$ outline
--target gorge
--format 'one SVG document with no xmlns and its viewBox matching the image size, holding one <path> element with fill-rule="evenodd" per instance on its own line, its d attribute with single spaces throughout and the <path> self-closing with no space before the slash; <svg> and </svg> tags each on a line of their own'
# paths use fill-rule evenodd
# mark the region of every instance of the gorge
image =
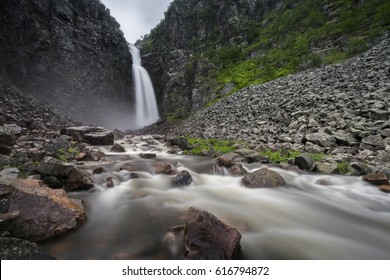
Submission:
<svg viewBox="0 0 390 280">
<path fill-rule="evenodd" d="M 15 1 L 3 0 L 0 6 L 0 83 L 0 255 L 2 259 L 156 259 L 213 258 L 228 259 L 389 259 L 390 199 L 390 86 L 389 7 L 387 1 L 340 1 L 176 0 L 172 2 L 160 24 L 149 34 L 129 48 L 118 23 L 99 0 L 46 0 Z M 212 232 L 233 232 L 233 249 L 212 239 Z M 200 211 L 213 222 L 214 227 L 193 224 L 198 221 L 190 215 L 191 208 L 196 214 Z M 193 249 L 198 241 L 204 245 L 205 256 Z M 157 97 L 152 96 L 153 87 L 145 72 L 149 71 Z"/>
</svg>

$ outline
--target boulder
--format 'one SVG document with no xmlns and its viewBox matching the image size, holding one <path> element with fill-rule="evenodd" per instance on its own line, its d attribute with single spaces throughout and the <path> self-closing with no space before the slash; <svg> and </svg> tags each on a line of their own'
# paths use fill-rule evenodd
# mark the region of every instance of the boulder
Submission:
<svg viewBox="0 0 390 280">
<path fill-rule="evenodd" d="M 390 185 L 383 185 L 379 187 L 380 191 L 387 193 L 390 193 Z"/>
<path fill-rule="evenodd" d="M 389 181 L 386 175 L 382 173 L 370 173 L 370 174 L 363 176 L 362 179 L 367 182 L 371 183 L 371 184 L 380 186 L 381 185 L 389 185 Z"/>
<path fill-rule="evenodd" d="M 352 174 L 352 175 L 359 176 L 366 175 L 373 172 L 371 171 L 373 171 L 371 167 L 363 163 L 359 162 L 353 162 L 352 164 L 351 162 Z"/>
<path fill-rule="evenodd" d="M 167 141 L 168 145 L 173 146 L 178 146 L 179 148 L 183 150 L 187 150 L 189 145 L 188 144 L 187 139 L 185 137 L 169 136 L 168 138 L 167 136 Z"/>
<path fill-rule="evenodd" d="M 42 174 L 52 176 L 62 176 L 67 177 L 70 173 L 74 168 L 75 167 L 71 165 L 63 162 L 57 159 L 47 156 L 39 164 L 34 170 Z"/>
<path fill-rule="evenodd" d="M 248 174 L 244 176 L 241 182 L 246 186 L 252 188 L 269 188 L 281 186 L 285 186 L 285 181 L 281 175 L 274 171 L 270 170 L 266 168 L 262 168 L 258 170 Z"/>
<path fill-rule="evenodd" d="M 79 169 L 78 168 L 74 168 L 65 179 L 66 181 L 65 185 L 62 187 L 67 191 L 73 191 L 86 190 L 90 189 L 94 187 L 94 184 L 92 180 L 87 172 Z"/>
<path fill-rule="evenodd" d="M 74 140 L 83 142 L 87 143 L 91 145 L 114 145 L 114 133 L 102 127 L 79 126 L 81 127 L 70 127 L 62 129 L 60 132 L 61 135 L 66 135 L 71 136 Z"/>
<path fill-rule="evenodd" d="M 107 172 L 103 167 L 98 167 L 96 168 L 92 171 L 92 173 L 93 175 L 100 174 Z"/>
<path fill-rule="evenodd" d="M 10 130 L 2 126 L 0 126 L 0 145 L 11 146 L 15 145 L 16 141 L 16 137 L 14 133 Z"/>
<path fill-rule="evenodd" d="M 64 153 L 65 152 L 70 148 L 70 143 L 66 140 L 64 136 L 62 136 L 56 139 L 51 139 L 48 143 L 44 145 L 42 149 L 46 154 L 46 155 L 53 156 L 57 156 Z"/>
<path fill-rule="evenodd" d="M 318 133 L 306 134 L 305 139 L 307 140 L 305 141 L 311 142 L 318 145 L 322 147 L 329 148 L 335 147 L 337 145 L 335 136 L 327 134 L 328 133 L 319 132 Z"/>
<path fill-rule="evenodd" d="M 300 169 L 308 171 L 313 171 L 316 166 L 316 165 L 313 159 L 307 154 L 302 154 L 294 158 L 294 165 L 299 167 Z"/>
<path fill-rule="evenodd" d="M 39 248 L 37 244 L 29 242 L 30 241 L 14 238 L 4 237 L 0 237 L 0 259 L 3 260 L 54 260 L 55 258 Z"/>
<path fill-rule="evenodd" d="M 113 152 L 122 153 L 126 152 L 125 148 L 121 145 L 117 143 L 116 143 L 110 148 L 110 152 Z"/>
<path fill-rule="evenodd" d="M 139 156 L 144 159 L 152 159 L 157 157 L 158 156 L 154 153 L 141 153 Z"/>
<path fill-rule="evenodd" d="M 338 172 L 338 168 L 337 163 L 330 163 L 324 162 L 320 162 L 316 164 L 315 170 L 317 173 L 326 174 L 337 174 Z"/>
<path fill-rule="evenodd" d="M 230 175 L 233 176 L 237 176 L 237 177 L 246 175 L 247 174 L 248 174 L 247 170 L 241 165 L 243 164 L 237 163 L 228 169 Z"/>
<path fill-rule="evenodd" d="M 172 179 L 172 185 L 175 187 L 179 187 L 186 186 L 190 185 L 192 181 L 192 177 L 189 173 L 189 172 L 185 170 L 178 172 L 177 176 Z"/>
<path fill-rule="evenodd" d="M 233 152 L 241 156 L 245 159 L 246 162 L 251 163 L 256 162 L 267 163 L 269 162 L 268 158 L 260 156 L 258 152 L 248 149 L 238 149 Z"/>
<path fill-rule="evenodd" d="M 193 260 L 226 260 L 237 259 L 240 251 L 241 234 L 234 228 L 221 221 L 213 215 L 203 210 L 196 209 L 191 207 L 188 212 L 184 234 L 184 243 L 185 251 L 184 255 L 186 259 Z"/>
<path fill-rule="evenodd" d="M 71 199 L 67 196 L 64 190 L 54 190 L 44 186 L 42 181 L 29 179 L 24 180 L 11 178 L 0 179 L 0 193 L 8 193 L 9 196 L 7 210 L 8 213 L 19 211 L 19 216 L 9 230 L 11 237 L 22 238 L 34 242 L 42 241 L 77 228 L 86 221 L 86 214 L 81 205 L 80 201 Z"/>
<path fill-rule="evenodd" d="M 385 149 L 385 143 L 383 138 L 379 135 L 369 135 L 371 136 L 364 137 L 361 142 L 360 147 L 361 150 L 367 149 L 368 150 L 374 151 L 383 150 Z"/>
<path fill-rule="evenodd" d="M 155 174 L 160 174 L 173 175 L 178 173 L 174 170 L 173 169 L 172 165 L 166 162 L 157 162 L 153 169 Z"/>
<path fill-rule="evenodd" d="M 236 163 L 241 162 L 246 162 L 245 158 L 240 155 L 236 153 L 231 152 L 231 153 L 224 154 L 217 158 L 217 162 L 219 166 L 221 166 L 229 168 L 235 165 Z"/>
</svg>

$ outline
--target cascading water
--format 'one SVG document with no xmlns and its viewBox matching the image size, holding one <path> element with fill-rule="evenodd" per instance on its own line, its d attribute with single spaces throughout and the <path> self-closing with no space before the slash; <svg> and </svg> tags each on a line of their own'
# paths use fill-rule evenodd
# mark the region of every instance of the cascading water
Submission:
<svg viewBox="0 0 390 280">
<path fill-rule="evenodd" d="M 136 128 L 139 129 L 152 124 L 158 121 L 160 117 L 159 114 L 155 95 L 152 83 L 149 75 L 146 69 L 141 66 L 141 62 L 140 51 L 134 45 L 130 44 L 129 45 L 133 60 L 133 77 L 135 86 L 136 98 Z"/>
</svg>

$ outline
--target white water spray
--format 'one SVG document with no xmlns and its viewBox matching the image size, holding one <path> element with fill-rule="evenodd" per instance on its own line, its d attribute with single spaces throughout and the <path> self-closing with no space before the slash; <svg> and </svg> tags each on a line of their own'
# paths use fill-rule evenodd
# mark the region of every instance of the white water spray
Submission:
<svg viewBox="0 0 390 280">
<path fill-rule="evenodd" d="M 140 52 L 134 45 L 130 44 L 129 45 L 133 60 L 133 77 L 135 86 L 136 98 L 136 128 L 139 129 L 157 122 L 160 118 L 159 114 L 155 95 L 152 83 L 149 75 L 146 69 L 141 66 L 141 61 Z"/>
</svg>

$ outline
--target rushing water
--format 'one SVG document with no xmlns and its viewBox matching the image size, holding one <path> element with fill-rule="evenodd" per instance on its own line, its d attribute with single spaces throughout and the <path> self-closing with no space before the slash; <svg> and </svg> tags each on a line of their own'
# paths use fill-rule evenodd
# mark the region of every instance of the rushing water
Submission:
<svg viewBox="0 0 390 280">
<path fill-rule="evenodd" d="M 130 44 L 129 45 L 133 60 L 133 77 L 135 86 L 136 102 L 135 106 L 136 112 L 136 128 L 142 128 L 146 126 L 150 125 L 158 121 L 160 117 L 159 114 L 155 95 L 152 83 L 149 75 L 146 69 L 141 66 L 141 61 L 140 52 L 135 46 Z"/>
<path fill-rule="evenodd" d="M 80 229 L 40 245 L 50 253 L 60 259 L 179 259 L 183 258 L 182 235 L 167 234 L 173 227 L 184 225 L 188 208 L 192 206 L 208 211 L 239 230 L 242 235 L 242 259 L 390 259 L 390 195 L 381 192 L 376 188 L 362 181 L 360 177 L 301 174 L 276 168 L 272 168 L 283 176 L 289 186 L 271 189 L 250 189 L 240 185 L 241 178 L 213 175 L 215 160 L 210 158 L 167 154 L 161 144 L 144 144 L 138 142 L 126 146 L 128 153 L 122 154 L 109 153 L 102 147 L 111 161 L 103 166 L 109 172 L 92 176 L 100 191 L 75 193 L 70 196 L 85 200 L 87 207 L 88 221 Z M 190 186 L 181 188 L 172 188 L 167 175 L 153 175 L 153 166 L 158 161 L 170 162 L 178 171 L 187 169 L 194 178 Z M 131 163 L 139 177 L 131 180 L 131 171 L 117 171 L 126 162 Z M 147 150 L 157 153 L 157 159 L 141 159 L 138 154 Z M 109 176 L 113 177 L 116 186 L 111 189 L 104 188 L 104 179 Z M 262 166 L 258 164 L 249 164 L 244 167 L 252 171 Z M 83 167 L 88 170 L 97 167 L 91 164 Z"/>
</svg>

